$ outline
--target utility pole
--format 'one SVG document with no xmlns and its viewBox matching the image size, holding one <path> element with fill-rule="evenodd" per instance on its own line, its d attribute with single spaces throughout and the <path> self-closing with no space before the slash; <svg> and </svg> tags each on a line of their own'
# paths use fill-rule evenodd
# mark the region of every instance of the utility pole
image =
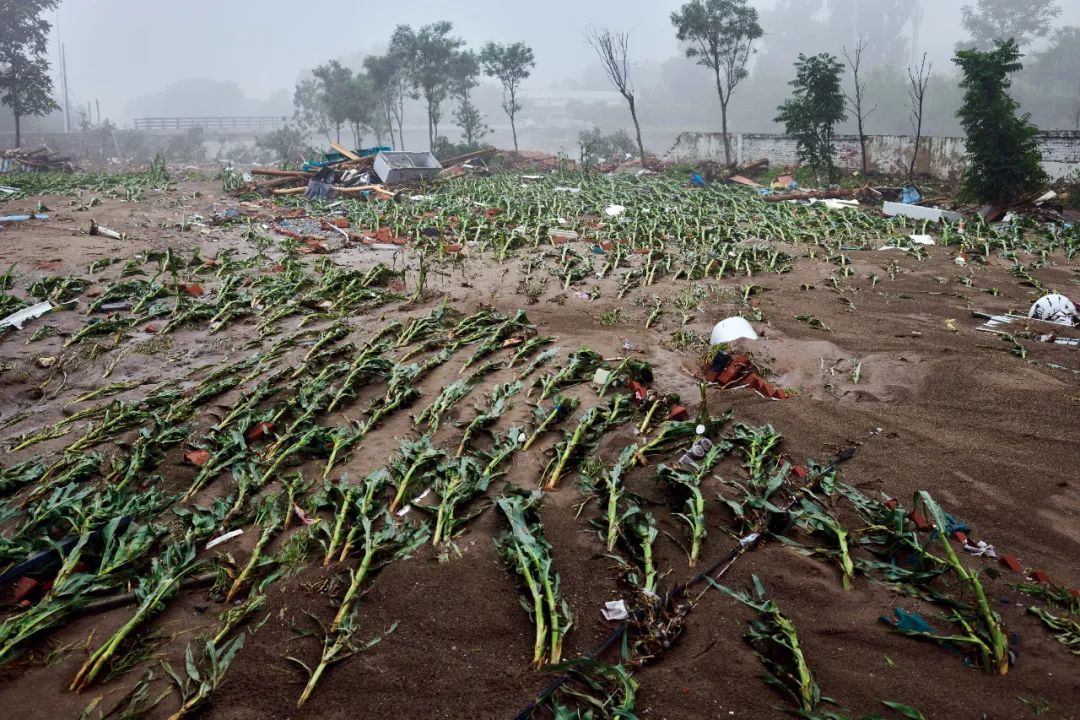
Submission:
<svg viewBox="0 0 1080 720">
<path fill-rule="evenodd" d="M 100 103 L 100 99 L 95 99 L 97 119 L 97 124 L 101 125 Z"/>
<path fill-rule="evenodd" d="M 66 66 L 66 54 L 64 45 L 61 43 L 61 63 L 62 85 L 64 97 L 65 133 L 71 132 L 71 120 L 68 88 Z"/>
</svg>

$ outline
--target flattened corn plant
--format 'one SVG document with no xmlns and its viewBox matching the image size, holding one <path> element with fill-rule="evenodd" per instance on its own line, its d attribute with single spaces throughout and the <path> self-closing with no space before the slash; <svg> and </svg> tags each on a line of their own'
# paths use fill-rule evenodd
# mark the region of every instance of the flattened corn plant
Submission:
<svg viewBox="0 0 1080 720">
<path fill-rule="evenodd" d="M 563 641 L 572 624 L 572 618 L 569 607 L 560 595 L 558 574 L 555 570 L 550 545 L 544 537 L 538 513 L 542 497 L 539 491 L 528 494 L 511 494 L 500 497 L 496 502 L 508 525 L 508 530 L 496 540 L 496 545 L 507 566 L 517 574 L 527 595 L 522 597 L 521 604 L 534 621 L 535 637 L 533 662 L 538 667 L 546 663 L 558 664 L 561 660 Z"/>
<path fill-rule="evenodd" d="M 856 565 L 904 593 L 939 605 L 956 629 L 952 634 L 940 634 L 898 626 L 898 632 L 917 638 L 964 649 L 972 653 L 975 661 L 984 671 L 996 674 L 1007 674 L 1010 663 L 1010 647 L 1003 621 L 992 608 L 979 578 L 980 572 L 969 570 L 957 554 L 948 539 L 938 530 L 949 527 L 945 513 L 928 492 L 916 492 L 913 504 L 934 526 L 924 540 L 901 507 L 890 507 L 866 497 L 856 489 L 845 485 L 840 488 L 843 495 L 852 502 L 868 525 L 857 534 L 859 544 L 879 560 Z M 937 579 L 947 577 L 957 580 L 966 600 L 949 595 L 932 585 Z"/>
<path fill-rule="evenodd" d="M 794 624 L 790 618 L 782 612 L 776 602 L 765 598 L 765 588 L 755 574 L 753 578 L 753 594 L 748 591 L 734 591 L 708 578 L 712 586 L 757 612 L 758 616 L 751 621 L 749 631 L 744 637 L 767 670 L 765 681 L 787 695 L 796 705 L 803 716 L 813 716 L 822 700 L 820 692 L 806 658 Z"/>
<path fill-rule="evenodd" d="M 358 519 L 362 529 L 361 557 L 358 564 L 349 572 L 349 584 L 336 614 L 329 626 L 324 628 L 323 648 L 318 663 L 312 668 L 296 657 L 288 658 L 308 671 L 308 681 L 297 702 L 298 709 L 304 705 L 329 667 L 371 646 L 376 640 L 363 645 L 355 638 L 358 629 L 357 612 L 363 583 L 382 566 L 394 560 L 407 558 L 428 539 L 427 525 L 414 525 L 407 523 L 396 523 L 388 512 L 380 517 L 375 509 Z"/>
<path fill-rule="evenodd" d="M 632 418 L 633 410 L 626 396 L 618 395 L 605 405 L 591 407 L 583 413 L 573 431 L 564 433 L 565 439 L 554 446 L 552 450 L 552 456 L 544 470 L 540 484 L 545 490 L 551 490 L 555 488 L 563 474 L 572 466 L 576 465 L 585 454 L 599 443 L 601 437 L 611 429 L 627 422 Z"/>
<path fill-rule="evenodd" d="M 706 533 L 705 520 L 705 500 L 701 488 L 702 483 L 716 465 L 734 446 L 729 442 L 723 440 L 710 446 L 701 460 L 690 470 L 678 469 L 662 465 L 657 468 L 656 478 L 673 492 L 685 498 L 681 501 L 685 511 L 674 514 L 688 525 L 691 537 L 691 545 L 688 554 L 689 565 L 693 567 L 697 564 Z"/>
</svg>

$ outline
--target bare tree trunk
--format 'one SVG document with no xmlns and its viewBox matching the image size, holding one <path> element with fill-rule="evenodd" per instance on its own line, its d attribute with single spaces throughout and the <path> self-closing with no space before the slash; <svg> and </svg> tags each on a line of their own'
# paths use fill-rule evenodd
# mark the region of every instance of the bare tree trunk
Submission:
<svg viewBox="0 0 1080 720">
<path fill-rule="evenodd" d="M 639 150 L 640 160 L 642 168 L 646 168 L 646 154 L 644 149 L 640 127 L 636 111 L 636 104 L 632 96 L 629 96 L 628 102 L 635 127 L 637 142 Z"/>
<path fill-rule="evenodd" d="M 721 77 L 719 69 L 719 65 L 714 69 L 716 88 L 721 105 L 722 123 L 722 134 L 724 142 L 725 156 L 725 164 L 729 167 L 733 165 L 731 156 L 730 141 L 728 132 L 727 109 L 728 102 L 724 95 Z"/>
<path fill-rule="evenodd" d="M 858 129 L 861 152 L 862 172 L 865 177 L 868 173 L 868 162 L 866 144 L 866 137 L 861 116 L 860 115 L 858 123 Z"/>
<path fill-rule="evenodd" d="M 511 125 L 515 152 L 519 152 L 518 141 L 516 130 L 515 118 L 516 112 L 516 93 L 511 89 L 510 96 L 510 105 L 512 110 L 508 113 Z"/>
<path fill-rule="evenodd" d="M 14 115 L 15 131 L 15 147 L 17 148 L 21 147 L 21 118 L 17 111 Z"/>
<path fill-rule="evenodd" d="M 728 129 L 727 105 L 726 101 L 721 103 L 722 123 L 722 131 L 724 143 L 725 155 L 725 164 L 730 167 L 734 164 L 731 155 L 730 139 Z"/>
<path fill-rule="evenodd" d="M 429 143 L 429 151 L 434 151 L 435 133 L 431 107 L 429 102 L 427 116 L 428 114 Z"/>
</svg>

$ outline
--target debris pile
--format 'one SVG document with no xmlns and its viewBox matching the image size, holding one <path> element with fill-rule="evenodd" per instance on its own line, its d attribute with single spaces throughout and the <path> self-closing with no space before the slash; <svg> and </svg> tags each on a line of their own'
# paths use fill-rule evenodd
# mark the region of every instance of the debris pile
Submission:
<svg viewBox="0 0 1080 720">
<path fill-rule="evenodd" d="M 70 159 L 59 155 L 44 145 L 38 148 L 30 150 L 22 148 L 0 150 L 0 173 L 49 172 L 72 172 L 76 169 Z"/>
<path fill-rule="evenodd" d="M 264 196 L 304 195 L 310 199 L 330 200 L 338 194 L 345 195 L 377 196 L 393 198 L 395 193 L 383 187 L 375 167 L 377 158 L 397 155 L 382 147 L 372 148 L 356 153 L 332 142 L 333 152 L 325 155 L 323 160 L 305 163 L 301 170 L 284 170 L 269 168 L 253 168 L 251 172 L 253 179 L 244 189 Z"/>
</svg>

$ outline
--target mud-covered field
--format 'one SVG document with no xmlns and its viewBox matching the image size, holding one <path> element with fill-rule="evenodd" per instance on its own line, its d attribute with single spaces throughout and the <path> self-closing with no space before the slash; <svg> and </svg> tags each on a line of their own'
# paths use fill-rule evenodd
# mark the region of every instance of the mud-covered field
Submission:
<svg viewBox="0 0 1080 720">
<path fill-rule="evenodd" d="M 348 201 L 327 207 L 223 192 L 220 181 L 134 177 L 42 183 L 0 203 L 0 215 L 47 207 L 48 220 L 4 224 L 0 237 L 5 315 L 48 298 L 57 308 L 0 337 L 0 572 L 56 547 L 26 578 L 0 589 L 0 697 L 7 717 L 404 718 L 514 718 L 556 678 L 571 678 L 542 702 L 534 717 L 751 718 L 792 717 L 979 718 L 1080 717 L 1080 654 L 1077 486 L 1080 354 L 1019 322 L 984 333 L 972 312 L 1021 314 L 1046 291 L 1072 293 L 1078 232 L 1037 223 L 947 230 L 883 219 L 876 211 L 765 203 L 741 187 L 686 188 L 681 177 L 509 176 L 444 181 L 401 203 Z M 707 373 L 712 325 L 735 314 L 749 319 L 761 337 L 721 348 L 748 357 L 779 400 L 742 376 L 724 387 Z M 998 559 L 966 552 L 964 537 L 931 529 L 942 522 L 994 547 Z M 702 424 L 713 450 L 693 464 L 681 463 Z M 630 621 L 604 620 L 604 603 L 623 599 Z M 926 232 L 937 245 L 917 246 L 906 236 Z M 89 233 L 92 219 L 124 237 Z M 244 532 L 207 550 L 208 543 L 236 529 Z"/>
</svg>

